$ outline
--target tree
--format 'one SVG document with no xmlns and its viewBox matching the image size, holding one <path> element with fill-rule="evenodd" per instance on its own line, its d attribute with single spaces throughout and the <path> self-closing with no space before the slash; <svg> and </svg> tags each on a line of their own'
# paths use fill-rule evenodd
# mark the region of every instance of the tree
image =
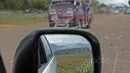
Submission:
<svg viewBox="0 0 130 73">
<path fill-rule="evenodd" d="M 108 6 L 103 3 L 99 5 L 102 7 L 106 7 Z"/>
<path fill-rule="evenodd" d="M 4 7 L 4 5 L 7 0 L 0 0 L 0 9 L 3 9 Z"/>
<path fill-rule="evenodd" d="M 50 2 L 50 0 L 0 0 L 0 9 L 4 8 L 5 9 L 18 10 L 32 9 L 35 8 L 36 9 L 40 9 L 44 10 L 48 9 Z"/>
<path fill-rule="evenodd" d="M 8 0 L 0 0 L 0 2 L 4 3 L 4 2 Z"/>
<path fill-rule="evenodd" d="M 50 5 L 50 0 L 37 0 L 33 5 L 34 8 L 39 9 L 45 10 L 48 9 L 49 3 Z"/>
</svg>

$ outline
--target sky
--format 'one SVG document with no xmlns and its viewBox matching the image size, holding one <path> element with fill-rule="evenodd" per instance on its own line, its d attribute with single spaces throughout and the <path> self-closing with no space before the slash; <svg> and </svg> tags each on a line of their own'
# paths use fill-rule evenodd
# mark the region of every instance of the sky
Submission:
<svg viewBox="0 0 130 73">
<path fill-rule="evenodd" d="M 52 43 L 61 45 L 70 44 L 80 43 L 89 44 L 89 41 L 84 38 L 84 37 L 77 35 L 45 35 L 49 42 Z"/>
<path fill-rule="evenodd" d="M 128 5 L 128 0 L 96 0 L 106 4 L 114 4 L 119 3 L 123 3 L 127 5 Z"/>
</svg>

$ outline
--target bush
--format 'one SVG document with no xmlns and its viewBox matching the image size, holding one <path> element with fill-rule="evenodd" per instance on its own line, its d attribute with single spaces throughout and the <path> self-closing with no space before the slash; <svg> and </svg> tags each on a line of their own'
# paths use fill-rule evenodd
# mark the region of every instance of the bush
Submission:
<svg viewBox="0 0 130 73">
<path fill-rule="evenodd" d="M 4 0 L 0 1 L 0 9 L 3 9 L 1 8 L 5 9 L 16 10 L 21 10 L 32 9 L 36 8 L 35 9 L 47 10 L 48 8 L 49 3 L 50 5 L 50 0 Z"/>
</svg>

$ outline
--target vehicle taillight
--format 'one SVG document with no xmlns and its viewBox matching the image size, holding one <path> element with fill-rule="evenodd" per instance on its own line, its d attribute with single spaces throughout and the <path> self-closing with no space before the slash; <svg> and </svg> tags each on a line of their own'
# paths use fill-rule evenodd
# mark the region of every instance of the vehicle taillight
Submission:
<svg viewBox="0 0 130 73">
<path fill-rule="evenodd" d="M 73 19 L 70 20 L 73 21 L 74 21 L 74 17 Z"/>
<path fill-rule="evenodd" d="M 49 22 L 51 19 L 51 15 L 48 15 Z"/>
</svg>

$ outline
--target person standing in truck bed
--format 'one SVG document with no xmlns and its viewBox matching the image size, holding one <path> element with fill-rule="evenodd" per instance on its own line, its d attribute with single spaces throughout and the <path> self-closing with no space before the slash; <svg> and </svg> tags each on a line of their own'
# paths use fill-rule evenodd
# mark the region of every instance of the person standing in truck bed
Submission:
<svg viewBox="0 0 130 73">
<path fill-rule="evenodd" d="M 86 11 L 87 7 L 84 1 L 82 1 L 82 8 L 84 12 L 84 21 L 86 25 L 86 21 L 87 17 L 86 18 L 87 14 L 86 15 L 87 11 L 86 13 L 87 9 Z"/>
<path fill-rule="evenodd" d="M 90 28 L 91 22 L 92 20 L 92 13 L 90 12 L 91 10 L 92 1 L 90 0 L 86 0 L 87 10 L 86 8 L 87 12 L 87 21 L 88 23 L 87 28 Z M 91 18 L 89 18 L 90 16 Z"/>
<path fill-rule="evenodd" d="M 82 8 L 84 11 L 84 13 L 85 17 L 84 15 L 85 22 L 85 26 L 88 28 L 90 28 L 91 22 L 92 18 L 91 20 L 92 16 L 90 12 L 92 3 L 92 0 L 85 0 L 83 1 L 82 2 Z"/>
</svg>

